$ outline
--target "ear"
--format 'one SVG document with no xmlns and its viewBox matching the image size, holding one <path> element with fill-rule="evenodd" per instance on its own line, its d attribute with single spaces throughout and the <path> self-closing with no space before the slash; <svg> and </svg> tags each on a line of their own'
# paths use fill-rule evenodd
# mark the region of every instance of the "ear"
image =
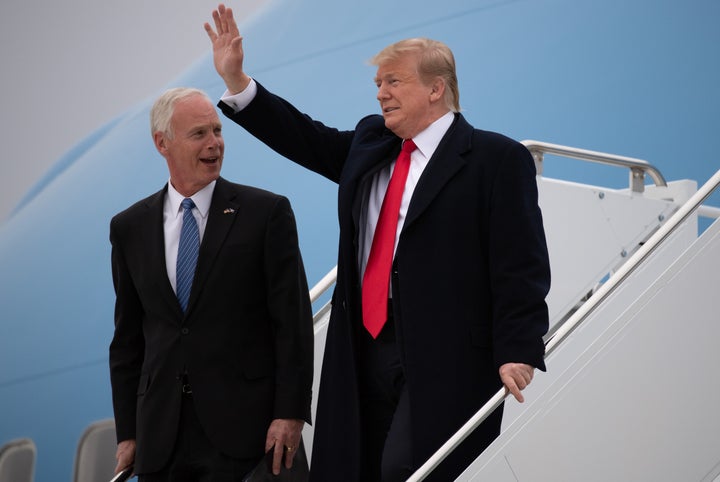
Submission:
<svg viewBox="0 0 720 482">
<path fill-rule="evenodd" d="M 441 101 L 444 97 L 445 85 L 445 81 L 441 77 L 437 77 L 432 83 L 431 85 L 430 100 L 433 102 Z"/>
<path fill-rule="evenodd" d="M 153 134 L 153 140 L 156 148 L 159 153 L 165 157 L 167 152 L 167 139 L 165 134 L 159 131 Z"/>
</svg>

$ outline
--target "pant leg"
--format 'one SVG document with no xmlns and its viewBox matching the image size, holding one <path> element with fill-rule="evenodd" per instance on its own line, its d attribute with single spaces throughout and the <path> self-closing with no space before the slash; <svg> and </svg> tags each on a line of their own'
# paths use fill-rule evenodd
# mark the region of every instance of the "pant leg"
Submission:
<svg viewBox="0 0 720 482">
<path fill-rule="evenodd" d="M 261 458 L 239 459 L 226 455 L 219 450 L 210 442 L 198 420 L 191 395 L 183 395 L 182 410 L 176 443 L 168 464 L 160 471 L 155 473 L 138 475 L 138 482 L 240 482 L 255 466 Z"/>
<path fill-rule="evenodd" d="M 381 463 L 387 436 L 390 430 L 401 393 L 405 385 L 405 380 L 395 339 L 393 322 L 390 318 L 376 340 L 366 333 L 361 333 L 359 344 L 359 377 L 361 432 L 361 481 L 366 482 L 379 482 L 381 478 Z"/>
</svg>

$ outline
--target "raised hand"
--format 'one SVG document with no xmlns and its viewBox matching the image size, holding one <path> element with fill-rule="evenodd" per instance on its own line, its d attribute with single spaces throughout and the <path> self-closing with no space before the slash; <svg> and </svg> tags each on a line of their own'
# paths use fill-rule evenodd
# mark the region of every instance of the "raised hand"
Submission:
<svg viewBox="0 0 720 482">
<path fill-rule="evenodd" d="M 244 52 L 242 45 L 242 39 L 231 9 L 219 4 L 218 9 L 213 11 L 212 15 L 215 25 L 215 30 L 206 22 L 204 27 L 212 43 L 214 64 L 218 73 L 223 79 L 230 94 L 235 94 L 244 90 L 250 81 L 250 77 L 246 75 L 243 69 Z"/>
</svg>

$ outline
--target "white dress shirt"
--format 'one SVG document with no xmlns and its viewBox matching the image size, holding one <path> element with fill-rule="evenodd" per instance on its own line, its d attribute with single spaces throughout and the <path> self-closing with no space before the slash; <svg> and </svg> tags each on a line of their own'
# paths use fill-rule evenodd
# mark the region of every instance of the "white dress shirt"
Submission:
<svg viewBox="0 0 720 482">
<path fill-rule="evenodd" d="M 165 197 L 163 211 L 163 220 L 166 266 L 169 280 L 174 291 L 176 291 L 176 267 L 180 235 L 182 227 L 183 211 L 181 204 L 185 197 L 176 191 L 171 182 L 168 180 L 168 189 Z M 216 181 L 212 182 L 190 197 L 195 204 L 192 213 L 198 225 L 200 241 L 202 243 L 209 210 Z"/>
<path fill-rule="evenodd" d="M 420 178 L 441 140 L 454 120 L 453 112 L 448 112 L 417 135 L 412 139 L 417 147 L 411 154 L 411 162 L 399 210 L 394 252 L 396 250 L 412 196 Z M 385 167 L 372 177 L 369 198 L 364 202 L 360 220 L 360 251 L 359 255 L 360 277 L 362 279 L 367 262 L 384 197 L 394 169 L 395 161 Z"/>
</svg>

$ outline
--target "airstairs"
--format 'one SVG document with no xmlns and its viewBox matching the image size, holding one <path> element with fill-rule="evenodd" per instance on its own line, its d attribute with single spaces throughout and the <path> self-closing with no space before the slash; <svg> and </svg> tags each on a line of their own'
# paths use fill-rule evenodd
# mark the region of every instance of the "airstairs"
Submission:
<svg viewBox="0 0 720 482">
<path fill-rule="evenodd" d="M 720 218 L 720 210 L 703 204 L 720 183 L 720 170 L 700 190 L 693 180 L 667 182 L 653 166 L 641 160 L 534 141 L 524 141 L 536 161 L 538 187 L 548 243 L 553 283 L 547 299 L 551 325 L 546 340 L 547 373 L 537 372 L 532 384 L 524 391 L 526 403 L 520 404 L 500 391 L 409 480 L 420 481 L 491 412 L 505 400 L 504 428 L 496 441 L 470 465 L 457 480 L 505 482 L 622 481 L 689 481 L 720 482 L 720 348 L 720 222 L 714 222 L 699 235 L 698 217 Z M 629 171 L 629 188 L 617 190 L 542 177 L 545 154 L 622 167 Z M 330 307 L 327 303 L 315 315 L 315 394 L 318 387 Z M 335 268 L 311 290 L 311 299 L 318 300 L 335 282 Z M 312 427 L 307 427 L 303 436 L 309 452 L 312 445 Z"/>
</svg>

